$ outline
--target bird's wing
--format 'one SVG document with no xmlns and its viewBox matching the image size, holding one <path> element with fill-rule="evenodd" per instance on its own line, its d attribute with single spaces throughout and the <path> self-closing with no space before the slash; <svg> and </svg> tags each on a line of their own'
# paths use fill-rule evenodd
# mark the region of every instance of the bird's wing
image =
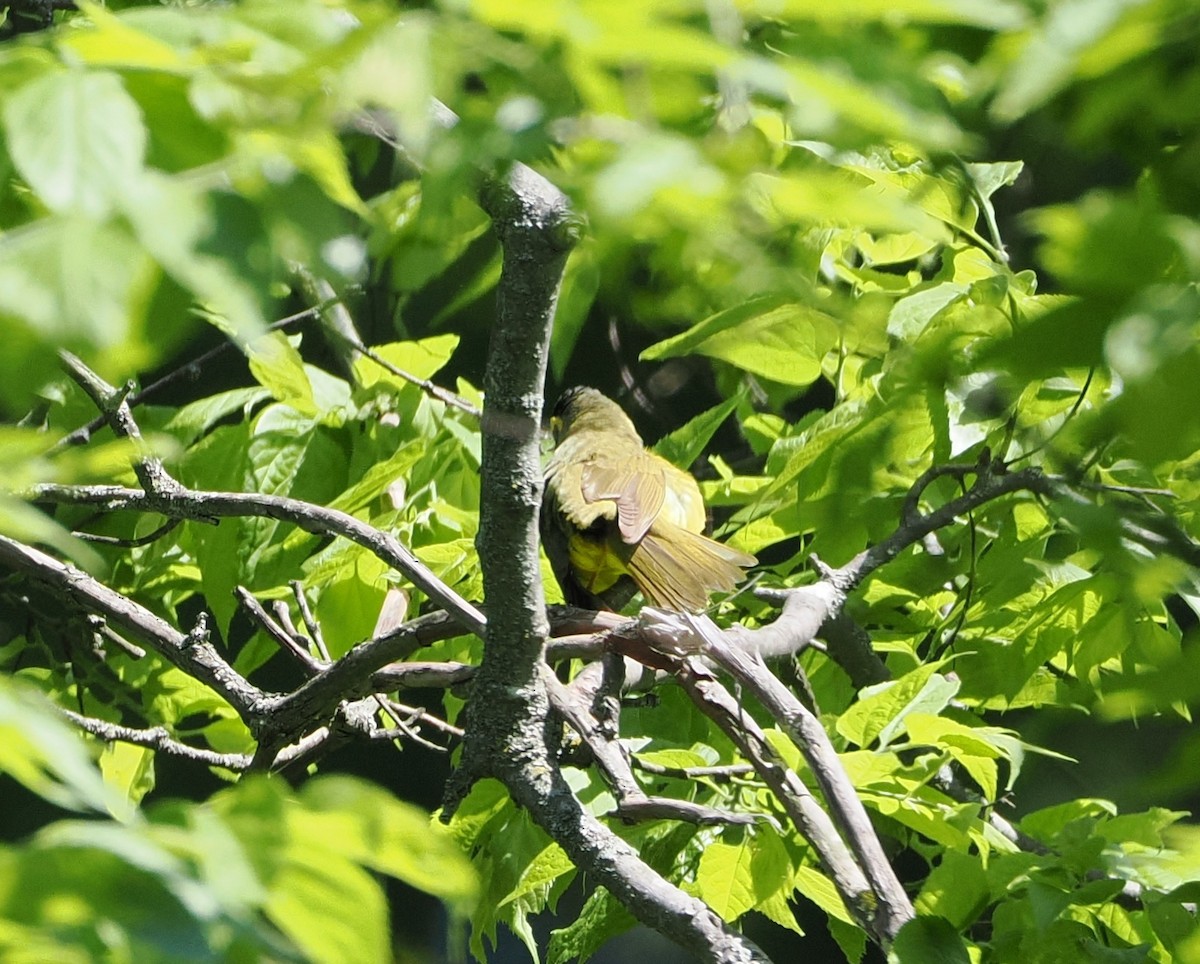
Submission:
<svg viewBox="0 0 1200 964">
<path fill-rule="evenodd" d="M 617 511 L 615 504 L 608 501 L 594 502 L 584 495 L 582 477 L 586 462 L 552 461 L 546 476 L 546 490 L 564 523 L 577 530 L 589 530 L 598 522 L 615 518 Z"/>
<path fill-rule="evenodd" d="M 584 500 L 592 504 L 609 501 L 615 504 L 618 527 L 622 541 L 630 545 L 638 543 L 650 528 L 662 509 L 666 494 L 666 482 L 663 470 L 643 456 L 625 460 L 595 460 L 584 464 L 581 476 L 581 490 Z"/>
</svg>

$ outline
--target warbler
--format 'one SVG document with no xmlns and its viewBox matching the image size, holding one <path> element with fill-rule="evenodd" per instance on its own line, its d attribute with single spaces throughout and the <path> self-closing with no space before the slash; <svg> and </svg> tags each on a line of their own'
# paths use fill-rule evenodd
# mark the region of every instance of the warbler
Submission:
<svg viewBox="0 0 1200 964">
<path fill-rule="evenodd" d="M 700 489 L 692 476 L 647 449 L 630 419 L 616 403 L 593 388 L 579 387 L 564 391 L 552 411 L 551 426 L 556 446 L 546 469 L 541 525 L 544 546 L 567 603 L 594 609 L 621 609 L 638 589 L 650 604 L 681 611 L 703 610 L 711 592 L 732 590 L 744 578 L 744 569 L 757 563 L 755 558 L 704 536 L 706 513 Z"/>
</svg>

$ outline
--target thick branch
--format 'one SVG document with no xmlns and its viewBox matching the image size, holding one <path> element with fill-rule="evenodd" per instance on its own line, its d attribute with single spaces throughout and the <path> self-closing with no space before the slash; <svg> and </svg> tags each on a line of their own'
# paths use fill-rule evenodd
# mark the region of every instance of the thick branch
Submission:
<svg viewBox="0 0 1200 964">
<path fill-rule="evenodd" d="M 481 479 L 480 527 L 477 542 L 489 614 L 484 656 L 474 685 L 462 763 L 446 789 L 445 812 L 452 812 L 477 778 L 494 773 L 510 787 L 527 779 L 525 769 L 542 770 L 551 766 L 546 743 L 547 698 L 538 672 L 548 628 L 540 576 L 537 517 L 541 497 L 540 430 L 542 394 L 550 332 L 561 276 L 571 242 L 567 201 L 561 192 L 523 165 L 515 166 L 508 181 L 491 183 L 483 198 L 505 250 L 497 301 L 497 315 L 485 373 Z"/>
</svg>

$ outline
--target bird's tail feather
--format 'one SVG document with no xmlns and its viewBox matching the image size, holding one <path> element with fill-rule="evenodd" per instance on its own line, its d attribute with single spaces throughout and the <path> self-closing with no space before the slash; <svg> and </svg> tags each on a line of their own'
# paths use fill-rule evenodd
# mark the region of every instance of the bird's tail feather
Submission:
<svg viewBox="0 0 1200 964">
<path fill-rule="evenodd" d="M 698 611 L 706 607 L 710 593 L 732 591 L 744 577 L 743 569 L 757 563 L 754 557 L 678 526 L 656 522 L 635 547 L 627 563 L 629 573 L 647 600 L 656 605 L 683 611 Z"/>
</svg>

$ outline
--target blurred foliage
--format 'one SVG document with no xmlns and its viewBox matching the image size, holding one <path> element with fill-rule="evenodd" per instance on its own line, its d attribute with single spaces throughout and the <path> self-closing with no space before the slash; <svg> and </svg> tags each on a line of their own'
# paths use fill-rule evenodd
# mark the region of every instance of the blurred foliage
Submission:
<svg viewBox="0 0 1200 964">
<path fill-rule="evenodd" d="M 1061 474 L 1080 498 L 1006 497 L 879 570 L 850 602 L 896 679 L 858 694 L 822 652 L 800 658 L 823 717 L 882 833 L 921 868 L 910 875 L 921 917 L 900 936 L 895 960 L 1200 960 L 1194 920 L 1200 849 L 1176 810 L 1126 814 L 1090 797 L 1019 815 L 1021 829 L 1045 849 L 1022 853 L 985 823 L 986 810 L 1015 789 L 1030 751 L 1003 712 L 1077 708 L 1105 719 L 1188 718 L 1196 701 L 1195 574 L 1161 547 L 1200 536 L 1200 110 L 1200 10 L 1186 0 L 916 0 L 639 2 L 452 0 L 399 11 L 386 3 L 246 0 L 236 4 L 87 3 L 0 49 L 0 533 L 56 548 L 161 615 L 180 622 L 204 607 L 240 672 L 271 673 L 275 645 L 237 622 L 232 588 L 281 599 L 299 579 L 336 657 L 370 634 L 394 575 L 364 550 L 259 518 L 190 525 L 132 549 L 80 542 L 71 529 L 130 539 L 154 533 L 162 519 L 36 507 L 23 496 L 37 482 L 132 484 L 135 447 L 99 436 L 83 447 L 54 444 L 96 414 L 58 370 L 57 349 L 74 350 L 111 381 L 147 384 L 226 337 L 242 349 L 136 407 L 148 443 L 188 486 L 287 495 L 341 508 L 395 534 L 468 599 L 482 596 L 476 557 L 479 445 L 475 422 L 362 356 L 341 367 L 319 324 L 267 332 L 268 324 L 308 305 L 295 265 L 330 283 L 391 365 L 450 385 L 476 404 L 499 269 L 499 247 L 474 199 L 480 172 L 523 160 L 565 189 L 588 227 L 568 265 L 551 351 L 552 383 L 634 384 L 642 421 L 679 426 L 659 450 L 702 475 L 724 539 L 759 555 L 769 585 L 805 584 L 813 554 L 836 565 L 895 529 L 907 491 L 930 465 L 989 457 Z M 575 873 L 562 851 L 491 783 L 477 786 L 451 830 L 472 854 L 480 885 L 412 808 L 367 784 L 325 774 L 290 792 L 275 781 L 244 781 L 196 805 L 155 800 L 154 752 L 113 743 L 94 762 L 45 700 L 127 726 L 155 726 L 220 752 L 247 752 L 253 738 L 221 698 L 159 659 L 112 648 L 101 661 L 83 617 L 8 577 L 0 582 L 1 770 L 50 803 L 93 818 L 55 821 L 0 853 L 0 947 L 14 959 L 385 959 L 391 941 L 379 874 L 394 876 L 475 914 L 471 948 L 482 958 L 502 923 L 538 952 L 529 918 L 556 903 Z M 751 828 L 618 827 L 649 861 L 731 921 L 754 912 L 797 932 L 796 905 L 814 904 L 851 961 L 865 944 L 813 857 L 762 785 L 659 778 L 654 791 L 779 817 Z M 739 762 L 726 738 L 668 686 L 655 706 L 626 711 L 621 724 L 636 754 L 672 768 Z M 551 962 L 587 957 L 633 919 L 601 890 L 545 949 Z M 401 158 L 351 123 L 365 109 L 386 115 L 406 150 Z M 576 792 L 599 815 L 613 803 L 594 773 L 569 771 Z M 949 762 L 982 796 L 956 802 L 930 781 Z M 477 660 L 479 643 L 457 638 L 422 651 L 420 658 Z M 721 604 L 723 618 L 770 620 L 765 605 L 743 597 Z M 1157 780 L 1179 801 L 1199 792 L 1194 767 Z M 9 3 L 8 29 L 43 24 L 41 7 Z M 925 508 L 959 493 L 949 476 L 924 491 Z M 1034 244 L 1037 268 L 1008 258 L 1002 227 L 1018 253 Z M 457 112 L 453 127 L 434 121 L 431 95 Z M 1148 888 L 1138 904 L 1117 898 L 1125 880 Z M 422 594 L 404 585 L 408 615 L 422 611 Z M 804 765 L 780 734 L 777 749 L 803 775 Z"/>
</svg>

